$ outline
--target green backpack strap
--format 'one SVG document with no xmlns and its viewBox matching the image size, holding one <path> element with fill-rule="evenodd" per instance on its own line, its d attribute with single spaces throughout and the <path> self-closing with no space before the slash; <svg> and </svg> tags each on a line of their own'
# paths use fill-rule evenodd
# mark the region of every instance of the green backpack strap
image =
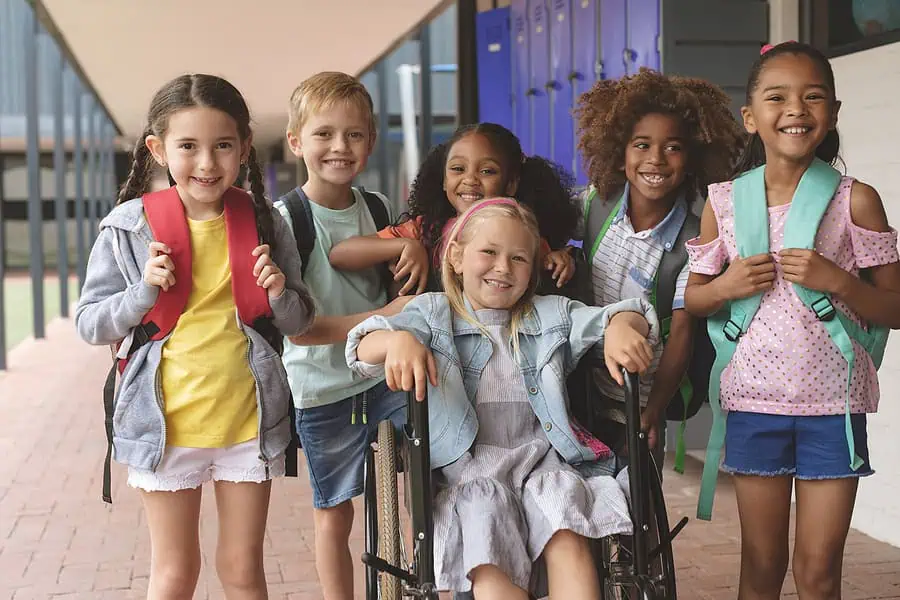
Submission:
<svg viewBox="0 0 900 600">
<path fill-rule="evenodd" d="M 871 327 L 867 330 L 851 320 L 842 312 L 835 308 L 828 294 L 794 284 L 794 291 L 807 307 L 813 311 L 848 364 L 845 400 L 845 425 L 850 467 L 856 471 L 864 462 L 856 453 L 850 415 L 850 394 L 853 370 L 855 365 L 855 353 L 852 341 L 856 340 L 870 355 L 876 367 L 880 366 L 888 331 L 885 327 Z M 784 248 L 814 249 L 816 232 L 820 223 L 841 181 L 841 174 L 825 162 L 816 158 L 802 178 L 794 197 L 785 226 Z"/>
<path fill-rule="evenodd" d="M 590 243 L 589 250 L 586 255 L 587 262 L 590 266 L 601 242 L 621 208 L 624 198 L 624 192 L 616 203 L 606 201 L 594 202 L 597 196 L 596 188 L 592 185 L 588 190 L 584 204 L 584 212 L 586 225 L 585 232 L 585 241 Z"/>
<path fill-rule="evenodd" d="M 663 343 L 667 340 L 671 329 L 672 309 L 677 283 L 677 279 L 688 259 L 686 243 L 699 234 L 699 218 L 688 209 L 684 222 L 672 248 L 665 251 L 657 271 L 651 296 L 651 303 L 656 310 L 661 326 Z M 678 429 L 674 467 L 675 472 L 683 473 L 686 454 L 685 434 L 687 421 L 686 414 L 693 395 L 693 386 L 686 372 L 680 384 L 680 390 L 685 412 Z"/>
<path fill-rule="evenodd" d="M 746 332 L 759 307 L 762 297 L 762 293 L 733 301 L 707 319 L 708 333 L 716 353 L 709 380 L 709 399 L 713 420 L 705 460 L 698 503 L 697 518 L 703 520 L 711 520 L 717 478 L 726 431 L 725 418 L 720 402 L 720 382 L 722 373 L 733 357 L 740 337 Z M 736 245 L 739 255 L 744 258 L 769 251 L 768 211 L 765 192 L 764 165 L 746 173 L 733 181 L 732 200 L 734 213 Z"/>
</svg>

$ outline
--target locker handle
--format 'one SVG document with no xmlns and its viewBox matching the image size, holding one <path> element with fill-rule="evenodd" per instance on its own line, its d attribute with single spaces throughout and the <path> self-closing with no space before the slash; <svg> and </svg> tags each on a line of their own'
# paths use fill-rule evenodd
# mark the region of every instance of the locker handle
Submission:
<svg viewBox="0 0 900 600">
<path fill-rule="evenodd" d="M 570 82 L 576 80 L 584 80 L 585 78 L 583 74 L 577 71 L 573 71 L 568 75 L 568 79 Z"/>
<path fill-rule="evenodd" d="M 528 88 L 530 89 L 526 90 L 525 95 L 526 97 L 531 96 L 535 96 L 539 94 L 539 90 L 536 88 Z"/>
<path fill-rule="evenodd" d="M 562 84 L 554 80 L 550 81 L 545 84 L 545 89 L 549 91 L 553 90 L 558 91 L 562 89 Z"/>
</svg>

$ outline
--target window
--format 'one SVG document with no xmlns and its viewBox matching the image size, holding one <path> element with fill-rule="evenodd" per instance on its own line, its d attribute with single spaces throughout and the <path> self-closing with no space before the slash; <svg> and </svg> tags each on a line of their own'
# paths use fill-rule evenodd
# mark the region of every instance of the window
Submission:
<svg viewBox="0 0 900 600">
<path fill-rule="evenodd" d="M 851 53 L 882 45 L 900 41 L 900 0 L 806 0 L 804 8 L 809 11 L 808 18 L 811 42 L 832 57 Z"/>
</svg>

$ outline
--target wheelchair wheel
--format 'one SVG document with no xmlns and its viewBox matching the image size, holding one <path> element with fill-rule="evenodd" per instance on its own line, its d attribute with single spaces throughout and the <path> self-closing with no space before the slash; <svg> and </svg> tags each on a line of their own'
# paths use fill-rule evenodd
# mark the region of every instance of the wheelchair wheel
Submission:
<svg viewBox="0 0 900 600">
<path fill-rule="evenodd" d="M 677 600 L 674 560 L 664 499 L 658 472 L 651 456 L 648 480 L 649 486 L 651 518 L 647 539 L 647 544 L 649 555 L 648 565 L 649 575 L 638 577 L 634 572 L 634 561 L 631 536 L 610 536 L 599 541 L 597 549 L 598 571 L 600 579 L 603 600 L 649 600 L 658 599 Z"/>
<path fill-rule="evenodd" d="M 397 450 L 393 422 L 386 420 L 379 424 L 377 435 L 377 451 L 375 457 L 375 474 L 377 501 L 378 556 L 393 566 L 400 567 L 400 540 L 397 475 Z M 402 591 L 402 582 L 395 576 L 385 573 L 379 573 L 380 600 L 400 600 Z"/>
<path fill-rule="evenodd" d="M 649 548 L 651 553 L 649 564 L 650 575 L 655 587 L 657 597 L 673 600 L 677 599 L 674 558 L 670 529 L 662 486 L 655 460 L 651 453 L 650 458 L 650 491 L 651 507 L 654 517 L 651 522 L 656 530 L 651 532 Z"/>
</svg>

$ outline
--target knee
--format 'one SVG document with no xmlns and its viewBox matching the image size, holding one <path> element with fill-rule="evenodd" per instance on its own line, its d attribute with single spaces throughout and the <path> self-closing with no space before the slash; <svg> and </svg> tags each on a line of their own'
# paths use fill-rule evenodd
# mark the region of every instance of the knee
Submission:
<svg viewBox="0 0 900 600">
<path fill-rule="evenodd" d="M 783 552 L 755 552 L 749 551 L 745 548 L 742 554 L 742 580 L 757 592 L 770 592 L 774 590 L 781 590 L 786 574 L 789 560 L 787 551 Z"/>
<path fill-rule="evenodd" d="M 346 501 L 336 506 L 324 509 L 316 509 L 314 515 L 315 529 L 317 538 L 324 538 L 332 540 L 348 540 L 352 529 L 354 514 L 353 505 L 351 501 Z"/>
<path fill-rule="evenodd" d="M 548 567 L 552 569 L 554 565 L 570 565 L 591 558 L 591 553 L 588 539 L 569 530 L 559 530 L 551 537 L 544 549 L 543 555 Z"/>
<path fill-rule="evenodd" d="M 257 547 L 252 544 L 232 548 L 220 548 L 217 553 L 216 561 L 217 575 L 225 588 L 251 590 L 256 589 L 265 582 L 262 547 Z"/>
<path fill-rule="evenodd" d="M 840 555 L 835 556 L 820 549 L 804 549 L 797 547 L 794 552 L 793 567 L 793 573 L 796 586 L 801 595 L 807 595 L 818 598 L 828 598 L 837 597 L 841 586 L 841 575 L 842 561 Z"/>
<path fill-rule="evenodd" d="M 175 560 L 165 559 L 159 560 L 154 556 L 151 561 L 150 598 L 180 598 L 189 599 L 193 597 L 200 570 L 200 557 L 198 552 L 196 556 L 180 556 Z"/>
</svg>

